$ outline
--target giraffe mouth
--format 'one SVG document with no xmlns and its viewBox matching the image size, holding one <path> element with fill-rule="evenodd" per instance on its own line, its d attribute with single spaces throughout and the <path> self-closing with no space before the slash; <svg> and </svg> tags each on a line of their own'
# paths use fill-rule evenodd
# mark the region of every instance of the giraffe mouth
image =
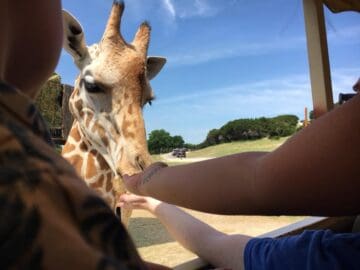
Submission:
<svg viewBox="0 0 360 270">
<path fill-rule="evenodd" d="M 140 170 L 140 171 L 144 171 L 146 167 L 146 165 L 142 158 L 139 156 L 138 155 L 135 159 L 136 163 Z"/>
<path fill-rule="evenodd" d="M 122 168 L 124 169 L 117 168 L 116 171 L 117 175 L 123 178 L 123 175 L 129 175 L 136 174 L 142 172 L 148 167 L 146 162 L 139 156 L 137 156 L 132 163 L 133 164 L 129 167 L 128 165 L 127 169 Z"/>
</svg>

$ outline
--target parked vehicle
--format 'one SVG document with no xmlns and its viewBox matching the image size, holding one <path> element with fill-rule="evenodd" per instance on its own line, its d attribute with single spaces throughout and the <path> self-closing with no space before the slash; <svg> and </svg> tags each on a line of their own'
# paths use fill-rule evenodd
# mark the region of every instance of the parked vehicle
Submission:
<svg viewBox="0 0 360 270">
<path fill-rule="evenodd" d="M 173 148 L 172 155 L 173 156 L 180 158 L 185 158 L 186 156 L 186 150 L 188 149 L 182 148 L 175 148 L 174 150 Z"/>
</svg>

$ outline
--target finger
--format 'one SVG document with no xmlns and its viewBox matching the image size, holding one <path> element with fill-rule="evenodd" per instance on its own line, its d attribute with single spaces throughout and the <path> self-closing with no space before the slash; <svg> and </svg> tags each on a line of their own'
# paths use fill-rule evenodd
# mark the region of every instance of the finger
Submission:
<svg viewBox="0 0 360 270">
<path fill-rule="evenodd" d="M 122 176 L 123 182 L 125 185 L 126 189 L 133 193 L 139 193 L 138 188 L 138 183 L 140 182 L 140 178 L 139 174 L 131 175 L 132 176 L 126 174 Z"/>
<path fill-rule="evenodd" d="M 144 197 L 135 195 L 133 194 L 125 194 L 120 196 L 120 202 L 129 203 L 133 204 L 136 203 L 142 203 L 146 201 L 146 199 Z"/>
<path fill-rule="evenodd" d="M 118 204 L 117 202 L 117 207 L 121 207 L 120 208 L 124 207 L 125 203 L 126 202 L 119 202 Z"/>
</svg>

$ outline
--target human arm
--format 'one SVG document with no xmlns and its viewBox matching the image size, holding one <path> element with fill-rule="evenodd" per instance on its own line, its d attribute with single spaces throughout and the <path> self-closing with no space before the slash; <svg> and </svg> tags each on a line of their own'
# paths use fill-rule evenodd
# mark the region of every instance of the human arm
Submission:
<svg viewBox="0 0 360 270">
<path fill-rule="evenodd" d="M 176 206 L 170 204 L 164 203 L 152 198 L 139 196 L 132 194 L 125 194 L 120 197 L 120 205 L 123 207 L 128 207 L 147 210 L 159 219 L 161 223 L 165 226 L 170 235 L 183 246 L 208 262 L 212 265 L 218 267 L 222 267 L 232 269 L 243 269 L 243 257 L 244 249 L 250 237 L 243 235 L 228 235 L 218 231 L 205 223 L 197 219 Z"/>
<path fill-rule="evenodd" d="M 273 152 L 252 152 L 238 154 L 191 164 L 164 168 L 153 174 L 148 174 L 156 165 L 152 166 L 142 174 L 131 177 L 125 177 L 125 183 L 132 192 L 155 197 L 163 201 L 207 212 L 234 214 L 278 214 L 325 215 L 351 215 L 359 212 L 360 198 L 358 194 L 360 187 L 359 177 L 360 173 L 360 96 L 358 95 L 344 104 L 316 120 L 308 127 L 297 133 Z M 147 174 L 152 177 L 146 178 Z"/>
</svg>

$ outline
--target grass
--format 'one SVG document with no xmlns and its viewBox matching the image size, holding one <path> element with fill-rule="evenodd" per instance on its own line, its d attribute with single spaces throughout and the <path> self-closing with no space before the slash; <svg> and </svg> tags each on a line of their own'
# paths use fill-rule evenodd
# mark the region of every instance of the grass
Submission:
<svg viewBox="0 0 360 270">
<path fill-rule="evenodd" d="M 226 143 L 208 147 L 203 149 L 192 151 L 187 153 L 187 157 L 219 157 L 223 156 L 242 152 L 253 151 L 269 151 L 273 150 L 279 146 L 288 139 L 288 137 L 284 137 L 276 140 L 265 138 L 257 140 L 247 141 L 241 141 Z"/>
<path fill-rule="evenodd" d="M 241 141 L 226 143 L 208 147 L 203 149 L 191 151 L 187 152 L 187 158 L 196 158 L 209 157 L 213 158 L 238 153 L 252 151 L 271 151 L 275 149 L 286 141 L 290 137 L 284 137 L 279 139 L 273 139 L 265 138 L 257 140 L 247 141 Z M 158 154 L 152 155 L 153 161 L 164 161 L 164 159 Z M 167 162 L 170 166 L 173 165 L 185 164 L 183 162 L 170 161 L 172 162 Z"/>
</svg>

